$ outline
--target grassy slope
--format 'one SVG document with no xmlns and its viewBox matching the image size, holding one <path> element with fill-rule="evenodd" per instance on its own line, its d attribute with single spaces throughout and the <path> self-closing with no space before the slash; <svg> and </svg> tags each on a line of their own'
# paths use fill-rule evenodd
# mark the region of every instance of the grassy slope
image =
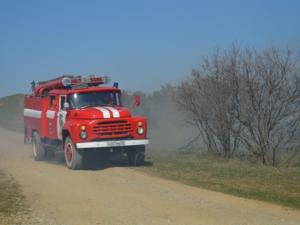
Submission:
<svg viewBox="0 0 300 225">
<path fill-rule="evenodd" d="M 16 95 L 9 96 L 2 98 L 0 98 L 0 127 L 3 127 L 11 130 L 18 131 L 23 131 L 23 99 L 24 95 L 20 94 L 16 94 Z"/>
<path fill-rule="evenodd" d="M 145 172 L 149 174 L 181 182 L 189 185 L 201 187 L 211 190 L 222 192 L 242 197 L 262 200 L 300 209 L 300 168 L 283 168 L 277 169 L 260 165 L 256 165 L 245 162 L 241 162 L 237 160 L 228 160 L 207 155 L 202 155 L 194 153 L 190 154 L 177 153 L 173 152 L 165 153 L 150 150 L 148 153 L 150 160 L 155 162 L 153 166 L 138 168 L 138 170 Z"/>
</svg>

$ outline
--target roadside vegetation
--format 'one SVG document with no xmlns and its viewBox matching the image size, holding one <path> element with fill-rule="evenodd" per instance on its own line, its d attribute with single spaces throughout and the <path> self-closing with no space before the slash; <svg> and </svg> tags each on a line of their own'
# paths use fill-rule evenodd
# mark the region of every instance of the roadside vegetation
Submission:
<svg viewBox="0 0 300 225">
<path fill-rule="evenodd" d="M 230 159 L 210 154 L 203 154 L 195 152 L 188 152 L 162 151 L 148 150 L 148 160 L 154 164 L 136 169 L 151 175 L 169 179 L 193 186 L 200 187 L 210 190 L 221 192 L 247 198 L 260 200 L 300 209 L 300 167 L 288 168 L 275 168 L 256 163 L 252 163 L 238 159 Z"/>
<path fill-rule="evenodd" d="M 27 209 L 28 209 L 25 200 L 24 196 L 23 196 L 20 188 L 16 181 L 15 182 L 14 178 L 6 174 L 1 170 L 0 171 L 0 224 L 6 225 L 15 223 L 15 216 L 18 214 L 22 213 L 26 213 Z"/>
</svg>

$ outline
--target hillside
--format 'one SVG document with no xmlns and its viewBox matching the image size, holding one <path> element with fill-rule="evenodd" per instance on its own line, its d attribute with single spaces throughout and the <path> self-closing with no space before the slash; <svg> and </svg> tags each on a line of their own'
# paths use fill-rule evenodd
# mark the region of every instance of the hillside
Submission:
<svg viewBox="0 0 300 225">
<path fill-rule="evenodd" d="M 0 99 L 0 127 L 16 131 L 23 131 L 23 94 L 17 94 L 9 96 L 1 98 Z"/>
</svg>

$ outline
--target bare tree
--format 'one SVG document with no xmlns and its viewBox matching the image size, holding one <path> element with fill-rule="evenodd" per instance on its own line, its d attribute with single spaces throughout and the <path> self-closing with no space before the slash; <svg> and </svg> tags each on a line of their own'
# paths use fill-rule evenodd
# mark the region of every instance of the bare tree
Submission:
<svg viewBox="0 0 300 225">
<path fill-rule="evenodd" d="M 300 75 L 299 60 L 288 50 L 271 49 L 259 52 L 252 49 L 242 50 L 233 46 L 229 51 L 222 52 L 218 51 L 211 57 L 204 59 L 200 69 L 193 70 L 191 79 L 182 83 L 178 88 L 178 95 L 176 100 L 180 109 L 186 112 L 190 121 L 198 128 L 200 136 L 206 145 L 209 151 L 218 152 L 228 156 L 238 149 L 245 149 L 253 156 L 265 164 L 276 166 L 280 152 L 295 151 L 299 144 L 299 134 L 300 102 L 299 81 Z"/>
<path fill-rule="evenodd" d="M 240 137 L 245 146 L 252 154 L 260 159 L 262 163 L 276 165 L 279 151 L 295 150 L 299 142 L 299 138 L 296 134 L 299 127 L 300 98 L 298 85 L 299 73 L 298 60 L 293 56 L 289 50 L 269 49 L 259 53 L 253 50 L 246 50 L 242 57 L 241 83 L 242 89 L 238 97 L 237 117 L 243 127 L 243 132 L 240 133 Z"/>
<path fill-rule="evenodd" d="M 192 78 L 190 81 L 182 82 L 178 89 L 178 95 L 176 99 L 179 107 L 188 113 L 189 121 L 195 125 L 198 129 L 203 141 L 206 145 L 209 151 L 221 153 L 228 157 L 235 151 L 238 145 L 239 134 L 238 136 L 239 125 L 236 120 L 235 113 L 235 97 L 239 91 L 236 72 L 239 65 L 238 59 L 239 51 L 237 48 L 233 47 L 229 52 L 223 52 L 217 51 L 212 58 L 205 58 L 199 70 L 193 70 L 192 74 Z"/>
</svg>

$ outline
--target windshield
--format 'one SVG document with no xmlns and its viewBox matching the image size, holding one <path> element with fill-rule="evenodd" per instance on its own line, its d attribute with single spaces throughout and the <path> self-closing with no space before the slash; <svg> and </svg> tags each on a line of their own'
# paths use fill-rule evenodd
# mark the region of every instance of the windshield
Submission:
<svg viewBox="0 0 300 225">
<path fill-rule="evenodd" d="M 106 106 L 120 106 L 121 104 L 120 93 L 116 92 L 113 92 L 107 91 L 105 92 L 95 92 L 79 93 L 75 93 L 69 96 L 69 101 L 71 108 L 83 108 L 87 107 Z"/>
</svg>

